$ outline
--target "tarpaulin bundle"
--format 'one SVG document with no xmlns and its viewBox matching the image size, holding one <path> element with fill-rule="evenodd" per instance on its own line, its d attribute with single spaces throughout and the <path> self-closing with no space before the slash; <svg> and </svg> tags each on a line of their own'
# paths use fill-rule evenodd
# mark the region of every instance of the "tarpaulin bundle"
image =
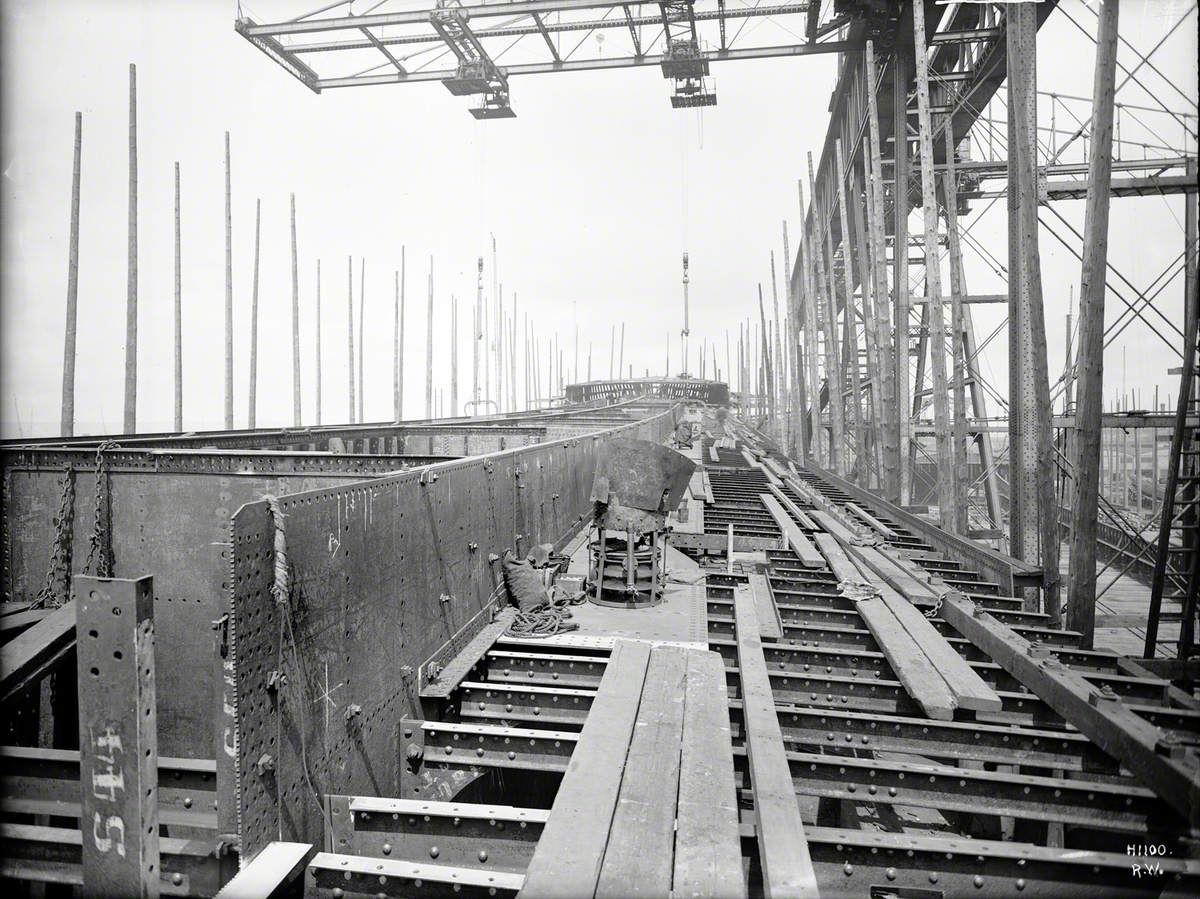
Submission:
<svg viewBox="0 0 1200 899">
<path fill-rule="evenodd" d="M 509 550 L 504 556 L 502 562 L 505 582 L 511 603 L 523 612 L 548 604 L 550 598 L 545 586 L 541 573 L 528 558 L 518 558 Z"/>
</svg>

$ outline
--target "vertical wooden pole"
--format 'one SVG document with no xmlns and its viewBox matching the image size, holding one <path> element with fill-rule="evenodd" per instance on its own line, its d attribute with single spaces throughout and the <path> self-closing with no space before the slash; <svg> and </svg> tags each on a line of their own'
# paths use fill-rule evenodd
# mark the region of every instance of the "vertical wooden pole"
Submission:
<svg viewBox="0 0 1200 899">
<path fill-rule="evenodd" d="M 138 310 L 138 187 L 136 65 L 129 65 L 128 182 L 127 291 L 124 402 L 123 431 L 128 434 L 136 432 Z M 231 402 L 232 392 L 231 375 L 227 379 L 227 404 Z"/>
<path fill-rule="evenodd" d="M 74 419 L 74 396 L 77 331 L 79 222 L 81 169 L 82 113 L 77 111 L 75 115 L 75 127 L 69 240 L 67 297 L 64 336 L 64 350 L 62 384 L 60 436 L 73 437 Z M 178 163 L 176 163 L 176 222 L 178 222 Z"/>
<path fill-rule="evenodd" d="M 1107 260 L 1109 207 L 1119 6 L 1117 0 L 1108 0 L 1100 7 L 1093 93 L 1092 140 L 1089 149 L 1089 168 L 1080 288 L 1078 370 L 1079 376 L 1073 468 L 1075 483 L 1071 519 L 1067 613 L 1067 626 L 1084 634 L 1080 645 L 1090 649 L 1094 638 L 1098 488 L 1102 412 L 1105 275 Z"/>
<path fill-rule="evenodd" d="M 619 358 L 617 371 L 619 378 L 624 370 L 624 354 L 625 332 L 625 322 L 622 320 L 619 354 Z"/>
<path fill-rule="evenodd" d="M 808 433 L 806 383 L 804 362 L 801 347 L 801 335 L 804 327 L 800 314 L 800 293 L 794 273 L 800 269 L 801 248 L 797 246 L 797 259 L 794 266 L 791 258 L 787 223 L 785 219 L 782 224 L 783 246 L 788 309 L 791 323 L 789 343 L 792 353 L 792 375 L 789 384 L 792 423 L 790 453 L 800 458 L 803 464 L 808 465 Z M 728 349 L 728 332 L 726 332 L 727 344 L 727 368 L 729 368 Z"/>
<path fill-rule="evenodd" d="M 801 224 L 801 243 L 799 254 L 802 261 L 803 308 L 805 341 L 804 350 L 808 366 L 807 377 L 809 396 L 809 452 L 821 465 L 829 465 L 824 443 L 824 431 L 821 416 L 819 368 L 820 360 L 820 338 L 818 322 L 819 293 L 816 287 L 814 268 L 814 230 L 804 226 L 805 215 L 802 182 L 798 180 L 797 184 L 800 204 Z M 815 203 L 811 203 L 810 219 L 815 222 Z"/>
<path fill-rule="evenodd" d="M 838 344 L 836 334 L 836 311 L 834 298 L 829 294 L 825 268 L 825 258 L 820 231 L 820 209 L 816 192 L 815 177 L 812 155 L 808 152 L 808 171 L 812 201 L 811 231 L 809 243 L 816 263 L 815 294 L 824 313 L 825 363 L 825 377 L 831 415 L 830 464 L 834 472 L 840 476 L 847 475 L 843 450 L 845 443 L 842 392 L 842 376 L 838 358 Z"/>
<path fill-rule="evenodd" d="M 761 331 L 760 335 L 762 356 L 759 371 L 759 392 L 762 399 L 764 409 L 769 425 L 774 418 L 773 397 L 770 387 L 772 378 L 771 365 L 771 346 L 764 306 L 761 283 L 758 283 L 758 297 L 760 313 Z"/>
<path fill-rule="evenodd" d="M 492 268 L 493 276 L 493 282 L 492 301 L 497 310 L 499 309 L 499 298 L 500 290 L 498 278 L 498 257 L 496 241 L 494 235 L 491 235 L 493 264 Z M 494 333 L 491 337 L 492 355 L 495 364 L 499 364 L 498 356 L 495 351 L 496 338 Z M 500 388 L 499 369 L 497 368 L 496 386 L 498 393 Z M 487 398 L 493 398 L 489 381 L 487 393 Z M 497 319 L 489 319 L 488 328 L 493 331 L 492 322 Z M 489 366 L 489 379 L 491 371 Z"/>
<path fill-rule="evenodd" d="M 965 323 L 963 299 L 966 289 L 957 216 L 957 191 L 955 161 L 956 149 L 952 121 L 947 121 L 945 129 L 946 170 L 943 180 L 943 195 L 946 209 L 950 268 L 950 276 L 953 382 L 952 389 L 953 409 L 952 464 L 954 471 L 955 502 L 953 520 L 953 529 L 964 536 L 969 528 L 969 489 L 970 478 L 968 460 L 966 397 Z"/>
<path fill-rule="evenodd" d="M 915 69 L 918 106 L 918 132 L 921 168 L 921 183 L 924 219 L 926 306 L 930 323 L 930 365 L 932 376 L 939 518 L 943 528 L 952 529 L 956 520 L 956 508 L 962 501 L 957 487 L 951 448 L 949 397 L 945 363 L 945 325 L 942 301 L 940 253 L 938 238 L 939 219 L 934 165 L 933 124 L 930 109 L 930 92 L 923 2 L 913 3 Z"/>
<path fill-rule="evenodd" d="M 431 253 L 428 282 L 427 326 L 426 405 L 426 417 L 430 419 L 433 415 L 433 332 L 434 298 L 433 257 Z"/>
<path fill-rule="evenodd" d="M 256 426 L 258 350 L 258 309 L 261 221 L 261 198 L 256 198 L 255 236 L 250 331 L 250 352 L 248 398 L 248 428 L 253 430 Z"/>
<path fill-rule="evenodd" d="M 479 415 L 480 385 L 481 344 L 483 337 L 482 323 L 483 307 L 483 272 L 484 260 L 481 255 L 477 260 L 477 287 L 475 307 L 473 317 L 472 338 L 473 352 L 472 415 Z"/>
<path fill-rule="evenodd" d="M 1036 8 L 1024 3 L 1009 6 L 1006 16 L 1008 67 L 1008 165 L 1010 353 L 1010 554 L 1042 567 L 1045 611 L 1053 617 L 1058 615 L 1058 510 L 1055 490 L 1047 356 L 1038 241 L 1038 202 L 1036 138 Z M 1039 603 L 1036 589 L 1025 593 L 1027 610 L 1036 611 Z"/>
<path fill-rule="evenodd" d="M 225 428 L 231 430 L 234 425 L 233 376 L 234 369 L 233 302 L 232 225 L 231 168 L 230 135 L 227 130 L 225 137 L 225 268 L 226 281 L 225 302 Z"/>
<path fill-rule="evenodd" d="M 399 321 L 399 329 L 395 352 L 396 356 L 395 367 L 396 374 L 395 395 L 395 414 L 397 422 L 404 421 L 403 405 L 404 401 L 404 375 L 405 357 L 404 353 L 406 298 L 406 247 L 402 245 L 402 253 L 400 275 Z"/>
<path fill-rule="evenodd" d="M 359 317 L 358 326 L 359 331 L 358 352 L 358 389 L 357 393 L 358 407 L 358 419 L 360 423 L 365 422 L 365 283 L 365 257 L 360 259 Z"/>
<path fill-rule="evenodd" d="M 401 310 L 400 271 L 395 269 L 394 276 L 393 352 L 393 422 L 401 421 L 399 389 L 400 378 Z"/>
<path fill-rule="evenodd" d="M 513 411 L 520 411 L 522 407 L 518 405 L 517 370 L 516 360 L 517 356 L 517 326 L 516 303 L 517 295 L 514 291 L 514 301 L 513 310 L 509 322 L 510 358 L 511 362 L 510 373 L 511 402 Z"/>
<path fill-rule="evenodd" d="M 353 272 L 352 257 L 348 257 L 348 285 L 347 302 L 348 324 L 348 419 L 351 424 L 355 423 L 356 417 L 356 405 L 355 392 L 356 388 L 355 365 L 353 297 Z"/>
<path fill-rule="evenodd" d="M 182 292 L 181 269 L 181 209 L 180 186 L 180 166 L 177 160 L 174 166 L 174 205 L 175 209 L 174 234 L 174 429 L 177 433 L 183 431 L 183 384 L 182 361 Z"/>
<path fill-rule="evenodd" d="M 451 404 L 450 413 L 451 417 L 459 415 L 458 393 L 458 304 L 456 295 L 452 294 L 451 299 Z"/>
<path fill-rule="evenodd" d="M 510 375 L 511 407 L 513 411 L 519 411 L 517 386 L 516 337 L 518 301 L 519 295 L 514 290 L 513 303 L 510 319 Z"/>
<path fill-rule="evenodd" d="M 773 377 L 771 386 L 774 406 L 777 412 L 783 405 L 780 395 L 782 386 L 781 373 L 783 356 L 782 351 L 783 341 L 780 324 L 778 288 L 774 250 L 769 252 L 770 262 L 772 296 L 773 304 L 773 320 L 775 324 L 773 339 L 773 347 L 775 363 L 772 371 Z M 776 417 L 773 423 L 773 432 L 776 439 L 782 441 L 786 446 L 785 427 L 786 421 Z"/>
<path fill-rule="evenodd" d="M 907 101 L 908 85 L 912 64 L 908 48 L 900 42 L 893 56 L 893 212 L 893 285 L 896 377 L 895 388 L 895 405 L 900 505 L 911 503 L 912 475 L 910 461 L 910 445 L 912 438 L 912 422 L 908 405 L 911 392 L 910 347 L 909 339 L 910 299 L 908 280 L 908 232 L 910 164 L 907 131 Z"/>
<path fill-rule="evenodd" d="M 875 290 L 873 265 L 863 211 L 863 195 L 860 191 L 855 172 L 851 170 L 849 174 L 851 223 L 857 255 L 859 278 L 861 289 L 868 378 L 870 383 L 871 458 L 875 465 L 878 486 L 882 489 L 883 478 L 884 408 L 882 400 L 880 352 L 877 316 L 875 312 L 878 302 L 878 295 Z"/>
<path fill-rule="evenodd" d="M 322 423 L 323 410 L 322 361 L 321 334 L 321 262 L 318 258 L 316 264 L 316 301 L 315 338 L 315 397 L 316 403 L 315 422 L 319 427 Z"/>
<path fill-rule="evenodd" d="M 846 169 L 841 138 L 835 140 L 836 171 L 843 269 L 845 337 L 850 352 L 845 363 L 850 367 L 851 401 L 851 416 L 855 432 L 855 456 L 854 477 L 856 482 L 865 485 L 869 484 L 869 444 L 863 416 L 856 306 L 854 297 L 853 268 L 853 253 L 846 193 Z"/>
<path fill-rule="evenodd" d="M 875 286 L 875 306 L 880 354 L 882 458 L 883 466 L 881 484 L 885 497 L 896 504 L 900 502 L 900 469 L 899 432 L 895 424 L 900 413 L 896 390 L 898 348 L 902 330 L 899 326 L 893 331 L 889 306 L 885 227 L 885 201 L 883 183 L 880 126 L 877 93 L 878 76 L 875 63 L 873 43 L 868 40 L 865 57 L 866 91 L 868 102 L 868 141 L 869 173 L 865 177 L 868 197 L 867 208 Z"/>
<path fill-rule="evenodd" d="M 302 426 L 302 408 L 299 322 L 300 318 L 299 301 L 298 252 L 295 209 L 295 196 L 293 192 L 290 196 L 290 212 L 292 255 L 292 328 L 293 350 L 293 388 L 294 426 L 298 428 Z"/>
</svg>

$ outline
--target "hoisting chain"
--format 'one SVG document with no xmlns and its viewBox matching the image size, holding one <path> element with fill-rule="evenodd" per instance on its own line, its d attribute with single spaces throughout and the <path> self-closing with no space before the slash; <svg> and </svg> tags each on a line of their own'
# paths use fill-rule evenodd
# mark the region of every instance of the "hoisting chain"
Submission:
<svg viewBox="0 0 1200 899">
<path fill-rule="evenodd" d="M 66 596 L 60 598 L 57 594 L 57 584 L 61 580 L 64 585 L 64 593 L 69 595 L 70 555 L 73 529 L 74 507 L 74 473 L 72 465 L 68 464 L 64 467 L 59 510 L 54 522 L 55 531 L 53 539 L 50 561 L 43 586 L 31 604 L 31 608 L 40 608 L 47 605 L 58 606 L 65 603 Z"/>
<path fill-rule="evenodd" d="M 943 596 L 939 594 L 932 608 L 924 613 L 925 617 L 929 619 L 936 618 L 940 613 L 943 603 Z"/>
<path fill-rule="evenodd" d="M 111 546 L 108 528 L 108 515 L 110 511 L 105 502 L 107 491 L 108 467 L 104 452 L 119 447 L 116 441 L 106 440 L 97 445 L 95 463 L 94 527 L 89 539 L 89 550 L 82 574 L 89 574 L 94 563 L 97 577 L 107 578 L 112 576 Z"/>
</svg>

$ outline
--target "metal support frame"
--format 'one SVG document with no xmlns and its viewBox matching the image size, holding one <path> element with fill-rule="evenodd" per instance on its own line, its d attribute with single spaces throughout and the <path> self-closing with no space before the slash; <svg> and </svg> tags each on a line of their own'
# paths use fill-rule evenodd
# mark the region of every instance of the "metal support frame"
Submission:
<svg viewBox="0 0 1200 899">
<path fill-rule="evenodd" d="M 83 891 L 85 897 L 135 896 L 158 897 L 161 872 L 159 843 L 153 585 L 149 575 L 135 580 L 94 578 L 80 575 L 73 580 L 77 606 L 80 733 L 80 771 Z"/>
</svg>

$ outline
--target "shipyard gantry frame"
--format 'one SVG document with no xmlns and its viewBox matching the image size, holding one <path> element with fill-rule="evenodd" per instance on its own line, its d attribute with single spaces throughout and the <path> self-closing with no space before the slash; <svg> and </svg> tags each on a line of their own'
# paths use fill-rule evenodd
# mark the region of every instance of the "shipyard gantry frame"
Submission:
<svg viewBox="0 0 1200 899">
<path fill-rule="evenodd" d="M 669 377 L 571 383 L 555 408 L 475 417 L 299 427 L 148 434 L 11 442 L 0 447 L 4 478 L 2 699 L 8 728 L 0 752 L 2 877 L 30 892 L 58 883 L 90 895 L 303 896 L 398 895 L 676 895 L 1161 897 L 1199 892 L 1200 703 L 1195 694 L 1197 445 L 1196 113 L 1137 109 L 1182 124 L 1181 141 L 1118 132 L 1118 88 L 1156 70 L 1148 55 L 1121 67 L 1115 5 L 854 2 L 763 5 L 530 1 L 357 11 L 341 2 L 284 23 L 237 18 L 237 30 L 313 90 L 439 80 L 454 94 L 480 96 L 477 118 L 509 118 L 512 76 L 657 64 L 681 108 L 711 104 L 710 65 L 731 59 L 841 52 L 828 135 L 801 188 L 804 217 L 793 253 L 784 230 L 788 327 L 755 371 L 744 354 L 736 383 Z M 697 466 L 683 502 L 670 513 L 669 582 L 661 605 L 632 611 L 571 604 L 587 567 L 599 459 L 629 438 L 675 446 Z M 1139 658 L 1096 646 L 1086 591 L 1058 600 L 1058 526 L 1134 569 L 1149 558 L 1155 601 Z M 1097 350 L 1132 321 L 1149 322 L 1182 361 L 1176 413 L 1095 414 Z M 1101 255 L 1109 197 L 1185 194 L 1185 246 L 1149 289 L 1138 290 Z M 1095 487 L 1101 435 L 1114 429 L 1167 428 L 1175 434 L 1157 544 Z M 1043 228 L 1081 256 L 1086 300 L 1115 295 L 1126 309 L 1114 325 L 1085 315 L 1078 361 L 1050 383 L 1036 238 Z M 1039 29 L 1060 15 L 1097 41 L 1096 97 L 1066 128 L 1053 121 L 1074 99 L 1038 91 L 1034 59 Z M 1008 201 L 1007 293 L 969 293 L 963 255 L 981 248 L 959 218 L 998 198 Z M 996 302 L 1010 310 L 1011 395 L 999 397 L 982 375 L 971 307 Z M 534 559 L 562 602 L 549 628 L 517 622 L 502 568 L 513 557 Z M 1181 328 L 1154 304 L 1181 276 L 1190 287 Z M 1082 199 L 1089 205 L 1085 233 L 1073 235 L 1053 204 Z M 1182 618 L 1175 659 L 1160 658 L 1159 614 Z M 793 30 L 796 43 L 776 43 L 752 19 Z M 601 52 L 598 33 L 630 45 Z M 992 445 L 995 430 L 1010 431 L 1008 451 Z"/>
<path fill-rule="evenodd" d="M 877 888 L 921 895 L 1148 896 L 1195 892 L 1200 875 L 1185 838 L 1195 813 L 1200 702 L 1132 660 L 1080 646 L 1080 635 L 1025 609 L 1020 591 L 1040 581 L 1038 569 L 949 532 L 818 466 L 803 466 L 723 407 L 647 395 L 612 405 L 474 419 L 197 434 L 53 441 L 4 447 L 6 590 L 46 600 L 6 614 L 3 674 L 9 745 L 0 752 L 6 879 L 81 884 L 98 893 L 222 895 L 623 895 L 636 882 L 654 895 L 687 888 L 714 895 L 867 895 Z M 673 522 L 668 568 L 674 575 L 662 606 L 633 612 L 575 605 L 577 633 L 515 634 L 497 559 L 550 543 L 548 576 L 568 586 L 588 548 L 593 473 L 608 441 L 632 437 L 669 442 L 685 421 L 694 440 L 680 449 L 698 466 Z M 43 584 L 47 545 L 59 563 Z M 57 502 L 68 487 L 87 502 Z"/>
</svg>

